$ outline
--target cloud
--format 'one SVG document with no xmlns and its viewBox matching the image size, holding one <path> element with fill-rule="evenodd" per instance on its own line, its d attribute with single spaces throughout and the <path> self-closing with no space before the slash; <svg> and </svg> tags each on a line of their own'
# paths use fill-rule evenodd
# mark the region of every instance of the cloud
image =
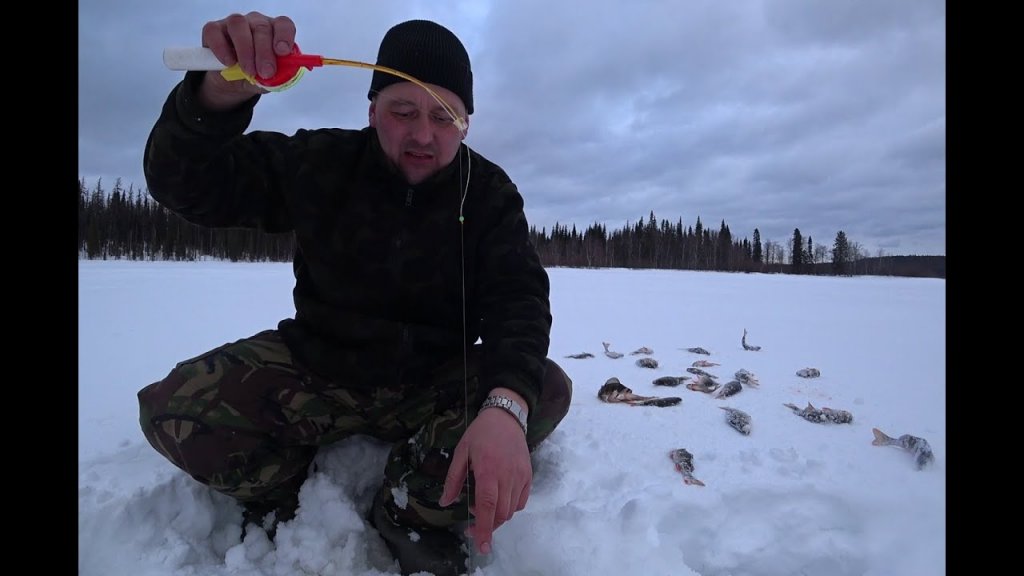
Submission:
<svg viewBox="0 0 1024 576">
<path fill-rule="evenodd" d="M 763 239 L 788 240 L 794 228 L 830 240 L 839 229 L 868 249 L 899 246 L 908 253 L 945 254 L 945 6 L 930 2 L 842 1 L 812 4 L 782 0 L 709 1 L 567 2 L 498 0 L 438 5 L 432 2 L 352 4 L 310 1 L 293 7 L 299 42 L 306 52 L 373 62 L 380 38 L 390 25 L 409 18 L 431 18 L 444 24 L 461 36 L 473 60 L 475 110 L 467 143 L 505 168 L 523 193 L 532 225 L 550 228 L 555 221 L 584 227 L 596 221 L 616 227 L 654 211 L 659 219 L 728 223 L 735 237 L 749 236 L 758 227 Z M 141 152 L 149 129 L 178 74 L 162 68 L 160 53 L 164 46 L 198 43 L 202 24 L 238 9 L 230 2 L 178 3 L 154 8 L 122 1 L 80 7 L 80 169 L 82 177 L 119 176 L 141 184 Z M 263 99 L 252 127 L 284 131 L 321 126 L 364 127 L 369 70 L 316 70 L 290 91 Z M 253 7 L 274 15 L 281 5 L 258 1 Z"/>
</svg>

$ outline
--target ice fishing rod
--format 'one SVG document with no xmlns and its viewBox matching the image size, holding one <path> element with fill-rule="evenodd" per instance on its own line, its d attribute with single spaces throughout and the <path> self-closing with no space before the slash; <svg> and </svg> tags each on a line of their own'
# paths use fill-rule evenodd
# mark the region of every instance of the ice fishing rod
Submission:
<svg viewBox="0 0 1024 576">
<path fill-rule="evenodd" d="M 303 54 L 295 42 L 289 55 L 276 55 L 277 65 L 275 74 L 268 78 L 250 75 L 244 72 L 237 63 L 229 67 L 220 62 L 211 49 L 204 47 L 178 47 L 164 48 L 163 59 L 165 66 L 171 70 L 182 71 L 220 71 L 222 77 L 230 81 L 244 80 L 269 91 L 279 92 L 292 87 L 300 80 L 307 70 L 328 65 L 343 66 L 376 70 L 396 76 L 420 86 L 439 104 L 452 119 L 456 127 L 465 135 L 467 127 L 466 121 L 438 94 L 423 82 L 403 72 L 388 67 L 353 60 L 330 58 L 312 54 Z"/>
</svg>

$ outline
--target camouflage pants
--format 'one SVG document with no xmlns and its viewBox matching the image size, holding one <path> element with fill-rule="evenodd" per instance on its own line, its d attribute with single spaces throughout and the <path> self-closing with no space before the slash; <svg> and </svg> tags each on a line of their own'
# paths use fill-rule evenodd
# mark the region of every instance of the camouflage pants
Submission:
<svg viewBox="0 0 1024 576">
<path fill-rule="evenodd" d="M 465 379 L 461 356 L 438 369 L 428 386 L 406 389 L 351 390 L 299 368 L 275 330 L 268 330 L 213 350 L 179 364 L 163 379 L 140 390 L 140 424 L 148 441 L 159 452 L 198 481 L 241 502 L 294 499 L 319 448 L 353 435 L 364 434 L 393 443 L 378 500 L 394 518 L 409 526 L 444 527 L 467 520 L 466 506 L 438 507 L 451 455 L 464 431 L 466 417 L 473 419 L 478 409 L 464 400 L 476 396 L 477 347 L 469 354 Z M 541 397 L 529 416 L 527 441 L 531 452 L 558 425 L 568 411 L 571 398 L 571 379 L 549 358 Z M 408 505 L 396 506 L 391 488 L 401 488 L 408 493 Z"/>
</svg>

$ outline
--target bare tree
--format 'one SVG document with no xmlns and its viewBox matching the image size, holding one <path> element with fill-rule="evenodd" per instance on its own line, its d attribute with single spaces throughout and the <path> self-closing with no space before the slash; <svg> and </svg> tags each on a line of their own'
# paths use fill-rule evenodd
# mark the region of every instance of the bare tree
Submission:
<svg viewBox="0 0 1024 576">
<path fill-rule="evenodd" d="M 764 263 L 767 265 L 771 265 L 775 263 L 775 256 L 778 248 L 775 242 L 771 240 L 766 240 L 764 243 Z"/>
<path fill-rule="evenodd" d="M 828 247 L 819 243 L 814 245 L 814 252 L 813 261 L 816 263 L 822 263 L 827 261 L 829 251 Z"/>
</svg>

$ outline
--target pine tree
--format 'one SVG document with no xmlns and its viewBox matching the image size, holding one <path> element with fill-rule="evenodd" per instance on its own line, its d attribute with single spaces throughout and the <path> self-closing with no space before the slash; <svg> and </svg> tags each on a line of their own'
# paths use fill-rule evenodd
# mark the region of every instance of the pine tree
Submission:
<svg viewBox="0 0 1024 576">
<path fill-rule="evenodd" d="M 837 275 L 842 275 L 846 273 L 850 258 L 850 244 L 844 231 L 840 230 L 837 234 L 834 243 L 832 251 L 832 265 L 833 273 Z"/>
<path fill-rule="evenodd" d="M 723 218 L 721 222 L 717 243 L 716 258 L 715 269 L 725 271 L 731 270 L 731 256 L 732 242 L 731 233 Z"/>
<path fill-rule="evenodd" d="M 798 228 L 795 228 L 793 234 L 791 246 L 791 262 L 792 272 L 795 274 L 800 274 L 803 270 L 803 254 L 804 248 L 802 236 Z"/>
<path fill-rule="evenodd" d="M 696 221 L 694 233 L 694 250 L 693 269 L 700 270 L 704 269 L 705 255 L 706 246 L 704 245 L 703 238 L 704 227 L 699 216 L 698 216 Z"/>
</svg>

